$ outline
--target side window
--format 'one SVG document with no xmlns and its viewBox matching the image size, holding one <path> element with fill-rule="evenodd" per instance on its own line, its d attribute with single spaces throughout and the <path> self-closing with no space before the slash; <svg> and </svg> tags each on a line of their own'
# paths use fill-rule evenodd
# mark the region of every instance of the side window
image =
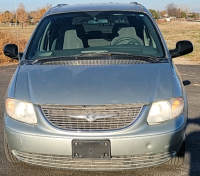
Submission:
<svg viewBox="0 0 200 176">
<path fill-rule="evenodd" d="M 48 44 L 49 38 L 49 34 L 50 32 L 49 27 L 51 24 L 51 23 L 50 21 L 46 28 L 43 34 L 39 39 L 38 43 L 37 44 L 37 51 L 48 51 L 48 46 L 49 42 Z"/>
<path fill-rule="evenodd" d="M 159 36 L 156 28 L 153 23 L 149 18 L 150 17 L 145 16 L 141 16 L 142 19 L 145 26 L 144 34 L 144 38 L 146 43 L 145 42 L 145 46 L 149 46 L 147 47 L 154 49 L 157 53 L 158 57 L 160 55 L 163 55 L 163 48 L 162 48 L 160 36 Z"/>
<path fill-rule="evenodd" d="M 145 46 L 149 46 L 155 48 L 156 48 L 156 45 L 153 39 L 153 38 L 147 28 L 144 26 L 144 42 Z"/>
</svg>

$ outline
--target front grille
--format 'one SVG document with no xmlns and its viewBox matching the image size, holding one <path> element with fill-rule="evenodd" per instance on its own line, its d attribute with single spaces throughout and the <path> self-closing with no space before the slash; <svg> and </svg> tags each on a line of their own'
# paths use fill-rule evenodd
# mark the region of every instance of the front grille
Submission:
<svg viewBox="0 0 200 176">
<path fill-rule="evenodd" d="M 59 155 L 52 155 L 40 154 L 28 153 L 17 151 L 14 150 L 13 153 L 19 160 L 28 163 L 43 166 L 61 168 L 70 169 L 99 170 L 117 170 L 132 169 L 148 167 L 160 164 L 166 162 L 172 158 L 174 155 L 175 157 L 175 152 L 169 152 L 154 154 L 132 155 L 134 156 L 114 156 L 109 160 L 97 160 L 89 159 L 73 160 L 71 156 Z"/>
<path fill-rule="evenodd" d="M 66 130 L 97 130 L 95 131 L 102 130 L 114 130 L 124 128 L 128 126 L 134 122 L 140 113 L 142 106 L 126 105 L 117 105 L 95 106 L 52 106 L 48 105 L 50 106 L 41 106 L 42 111 L 44 115 L 49 122 L 49 123 L 58 128 Z M 90 121 L 92 120 L 88 119 L 92 117 L 97 118 L 96 120 Z"/>
</svg>

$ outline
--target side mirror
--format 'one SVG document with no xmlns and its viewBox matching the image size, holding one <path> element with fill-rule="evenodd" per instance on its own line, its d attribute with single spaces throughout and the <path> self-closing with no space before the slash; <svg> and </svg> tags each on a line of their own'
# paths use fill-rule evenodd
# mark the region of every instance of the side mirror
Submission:
<svg viewBox="0 0 200 176">
<path fill-rule="evenodd" d="M 190 41 L 184 40 L 182 41 L 177 42 L 176 47 L 175 49 L 171 50 L 169 50 L 170 53 L 172 58 L 178 57 L 192 52 L 193 50 L 193 45 Z"/>
<path fill-rule="evenodd" d="M 190 85 L 192 83 L 188 80 L 184 80 L 183 83 L 184 86 Z"/>
<path fill-rule="evenodd" d="M 14 44 L 7 44 L 6 46 L 5 44 L 3 51 L 5 56 L 9 57 L 13 59 L 19 60 L 19 58 L 18 55 L 19 57 L 18 53 L 19 55 L 18 50 L 18 46 Z"/>
</svg>

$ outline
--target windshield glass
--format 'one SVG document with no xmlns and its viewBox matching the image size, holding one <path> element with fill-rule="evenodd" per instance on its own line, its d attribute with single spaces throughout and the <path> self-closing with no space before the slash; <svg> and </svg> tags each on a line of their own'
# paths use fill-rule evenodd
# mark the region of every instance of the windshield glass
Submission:
<svg viewBox="0 0 200 176">
<path fill-rule="evenodd" d="M 47 16 L 40 24 L 37 28 L 28 49 L 25 59 L 32 60 L 36 60 L 44 58 L 61 57 L 94 53 L 127 53 L 138 56 L 164 57 L 163 47 L 158 33 L 150 18 L 145 13 L 141 13 L 126 11 L 105 11 L 101 12 L 77 12 L 54 15 Z"/>
</svg>

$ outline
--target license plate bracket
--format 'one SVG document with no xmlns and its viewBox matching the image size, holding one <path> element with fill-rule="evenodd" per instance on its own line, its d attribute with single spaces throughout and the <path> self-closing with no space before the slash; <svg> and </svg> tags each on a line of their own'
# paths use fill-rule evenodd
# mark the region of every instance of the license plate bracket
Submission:
<svg viewBox="0 0 200 176">
<path fill-rule="evenodd" d="M 108 140 L 72 140 L 72 158 L 75 159 L 110 159 L 111 157 L 111 152 L 110 141 Z"/>
</svg>

